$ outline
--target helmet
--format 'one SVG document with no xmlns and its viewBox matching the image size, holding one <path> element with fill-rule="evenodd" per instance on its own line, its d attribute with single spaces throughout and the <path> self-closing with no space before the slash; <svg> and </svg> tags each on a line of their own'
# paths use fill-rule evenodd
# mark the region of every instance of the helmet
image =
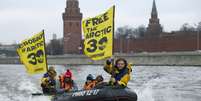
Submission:
<svg viewBox="0 0 201 101">
<path fill-rule="evenodd" d="M 87 80 L 93 80 L 93 78 L 92 74 L 89 74 L 86 79 Z"/>
</svg>

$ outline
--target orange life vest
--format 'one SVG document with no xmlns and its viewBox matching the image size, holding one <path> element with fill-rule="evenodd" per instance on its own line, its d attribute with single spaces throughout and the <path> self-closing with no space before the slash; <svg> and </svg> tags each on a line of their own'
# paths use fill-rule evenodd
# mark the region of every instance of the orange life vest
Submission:
<svg viewBox="0 0 201 101">
<path fill-rule="evenodd" d="M 95 87 L 96 83 L 96 81 L 91 81 L 93 82 L 87 83 L 89 84 L 85 83 L 84 88 L 84 90 L 89 90 Z"/>
<path fill-rule="evenodd" d="M 64 75 L 60 75 L 59 77 L 60 87 L 61 89 L 65 89 L 65 91 L 70 91 L 72 89 L 73 85 L 73 83 L 72 82 L 66 83 L 64 82 L 65 76 Z"/>
<path fill-rule="evenodd" d="M 65 91 L 71 91 L 71 90 L 73 86 L 73 84 L 71 83 L 64 83 L 64 87 Z"/>
</svg>

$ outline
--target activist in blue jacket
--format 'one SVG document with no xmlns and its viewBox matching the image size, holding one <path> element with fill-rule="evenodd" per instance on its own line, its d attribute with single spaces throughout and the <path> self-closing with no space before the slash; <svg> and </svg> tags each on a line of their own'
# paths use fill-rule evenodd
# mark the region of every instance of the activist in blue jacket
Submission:
<svg viewBox="0 0 201 101">
<path fill-rule="evenodd" d="M 56 82 L 53 78 L 52 79 L 48 73 L 45 73 L 42 78 L 41 81 L 41 85 L 43 93 L 44 94 L 55 94 L 56 92 Z"/>
<path fill-rule="evenodd" d="M 41 80 L 41 84 L 42 90 L 44 94 L 55 94 L 56 92 L 56 74 L 57 74 L 54 68 L 54 67 L 51 66 L 47 72 L 47 73 L 44 74 Z"/>
</svg>

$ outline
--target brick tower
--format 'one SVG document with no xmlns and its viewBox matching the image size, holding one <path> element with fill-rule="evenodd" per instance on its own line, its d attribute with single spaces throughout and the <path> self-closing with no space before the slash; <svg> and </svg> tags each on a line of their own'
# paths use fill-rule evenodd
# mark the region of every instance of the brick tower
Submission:
<svg viewBox="0 0 201 101">
<path fill-rule="evenodd" d="M 64 54 L 79 54 L 80 52 L 79 48 L 81 45 L 81 37 L 82 37 L 81 33 L 81 29 L 82 13 L 80 11 L 79 4 L 78 0 L 67 0 L 66 5 L 68 6 L 65 8 L 65 12 L 63 14 L 63 42 Z"/>
<path fill-rule="evenodd" d="M 159 37 L 161 32 L 162 32 L 162 28 L 159 22 L 157 10 L 155 2 L 155 0 L 153 0 L 153 4 L 152 8 L 151 17 L 149 20 L 149 24 L 147 30 L 147 34 L 146 32 L 145 37 Z"/>
</svg>

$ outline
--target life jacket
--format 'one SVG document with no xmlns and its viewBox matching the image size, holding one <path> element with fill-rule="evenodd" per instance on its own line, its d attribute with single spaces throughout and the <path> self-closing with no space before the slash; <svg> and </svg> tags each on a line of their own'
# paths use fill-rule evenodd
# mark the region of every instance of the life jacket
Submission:
<svg viewBox="0 0 201 101">
<path fill-rule="evenodd" d="M 107 64 L 104 66 L 104 70 L 108 73 L 112 75 L 113 75 L 113 67 L 114 69 L 114 77 L 117 82 L 115 83 L 119 82 L 117 83 L 124 86 L 127 86 L 127 84 L 130 79 L 130 75 L 132 71 L 131 64 L 128 64 L 126 69 L 125 67 L 123 70 L 119 70 L 115 67 L 112 66 L 112 64 L 108 65 Z"/>
<path fill-rule="evenodd" d="M 68 83 L 64 83 L 64 88 L 66 92 L 67 90 L 67 92 L 72 90 L 73 86 L 73 81 L 72 81 Z"/>
<path fill-rule="evenodd" d="M 129 72 L 128 68 L 125 68 L 121 70 L 117 70 L 115 73 L 115 80 L 120 81 L 122 77 L 128 73 Z"/>
<path fill-rule="evenodd" d="M 87 82 L 85 82 L 84 89 L 85 90 L 89 90 L 95 87 L 96 83 L 96 81 L 93 81 L 87 84 Z"/>
<path fill-rule="evenodd" d="M 48 86 L 48 79 L 45 77 L 44 76 L 41 80 L 41 87 L 43 88 L 47 88 Z"/>
<path fill-rule="evenodd" d="M 68 68 L 65 74 L 65 76 L 67 76 L 71 78 L 72 78 L 72 73 Z"/>
<path fill-rule="evenodd" d="M 65 75 L 60 75 L 59 77 L 60 87 L 61 89 L 65 89 L 65 91 L 70 91 L 72 89 L 73 85 L 73 80 L 72 80 L 69 82 L 65 82 Z"/>
<path fill-rule="evenodd" d="M 56 86 L 56 81 L 53 79 L 48 78 L 50 77 L 43 77 L 41 80 L 41 87 L 44 88 L 55 88 Z"/>
</svg>

